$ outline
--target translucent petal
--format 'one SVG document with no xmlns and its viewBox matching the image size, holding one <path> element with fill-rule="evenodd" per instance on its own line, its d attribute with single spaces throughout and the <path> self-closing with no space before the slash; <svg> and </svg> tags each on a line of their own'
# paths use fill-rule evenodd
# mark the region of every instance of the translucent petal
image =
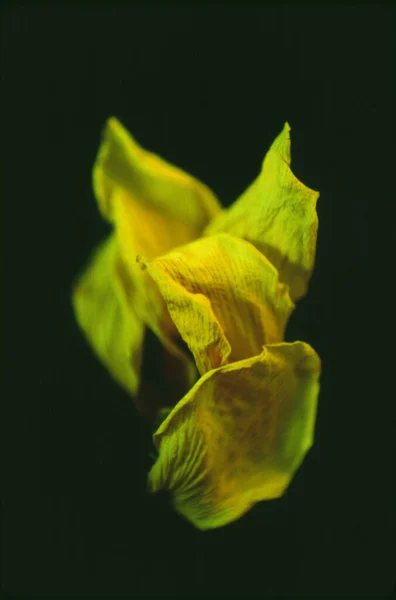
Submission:
<svg viewBox="0 0 396 600">
<path fill-rule="evenodd" d="M 139 377 L 142 343 L 144 331 L 144 323 L 136 312 L 133 301 L 136 288 L 134 279 L 130 277 L 119 255 L 118 248 L 115 237 L 111 236 L 98 248 L 92 258 L 88 267 L 80 277 L 75 285 L 72 298 L 76 319 L 96 353 L 115 379 L 131 394 L 135 394 L 139 385 Z"/>
<path fill-rule="evenodd" d="M 316 205 L 319 193 L 307 187 L 295 177 L 290 168 L 290 126 L 286 123 L 283 130 L 273 143 L 264 159 L 261 174 L 232 206 L 215 217 L 205 230 L 204 235 L 211 235 L 221 232 L 226 232 L 251 242 L 259 251 L 263 253 L 278 270 L 280 275 L 280 281 L 289 285 L 291 298 L 295 301 L 305 295 L 314 264 L 318 224 Z"/>
<path fill-rule="evenodd" d="M 149 474 L 148 483 L 149 492 L 154 493 L 162 489 L 167 490 L 172 494 L 175 508 L 199 529 L 208 529 L 222 526 L 238 518 L 258 501 L 275 498 L 282 495 L 312 444 L 319 386 L 320 361 L 314 350 L 304 342 L 283 343 L 266 346 L 259 356 L 224 366 L 206 373 L 161 423 L 153 438 L 159 455 Z"/>
</svg>

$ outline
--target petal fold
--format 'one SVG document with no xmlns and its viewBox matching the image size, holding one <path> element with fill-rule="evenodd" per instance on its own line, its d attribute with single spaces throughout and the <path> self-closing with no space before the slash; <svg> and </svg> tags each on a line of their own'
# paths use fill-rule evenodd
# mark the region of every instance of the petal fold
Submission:
<svg viewBox="0 0 396 600">
<path fill-rule="evenodd" d="M 222 526 L 240 517 L 258 501 L 276 498 L 282 495 L 312 444 L 319 386 L 320 361 L 314 350 L 307 344 L 300 342 L 267 345 L 259 356 L 221 367 L 205 374 L 169 414 L 161 424 L 153 437 L 159 455 L 149 474 L 148 489 L 151 494 L 165 488 L 172 494 L 175 509 L 198 528 L 203 530 Z"/>
<path fill-rule="evenodd" d="M 257 178 L 247 189 L 235 203 L 215 217 L 205 230 L 204 235 L 213 235 L 220 232 L 225 232 L 249 241 L 270 260 L 280 273 L 280 281 L 289 285 L 291 298 L 294 302 L 305 295 L 310 277 L 314 266 L 318 224 L 316 205 L 319 193 L 305 186 L 291 171 L 290 128 L 287 122 L 282 131 L 273 143 L 264 159 L 261 172 Z"/>
<path fill-rule="evenodd" d="M 155 283 L 165 302 L 171 318 L 181 336 L 194 356 L 199 372 L 203 374 L 211 369 L 262 353 L 262 345 L 282 341 L 287 320 L 294 306 L 289 296 L 288 287 L 279 283 L 277 271 L 267 259 L 249 243 L 227 234 L 222 234 L 200 239 L 144 264 Z"/>
</svg>

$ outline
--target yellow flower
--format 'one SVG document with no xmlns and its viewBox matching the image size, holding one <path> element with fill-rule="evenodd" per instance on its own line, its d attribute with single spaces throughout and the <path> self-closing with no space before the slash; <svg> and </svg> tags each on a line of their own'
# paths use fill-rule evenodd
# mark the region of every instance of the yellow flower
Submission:
<svg viewBox="0 0 396 600">
<path fill-rule="evenodd" d="M 224 211 L 213 193 L 202 183 L 140 147 L 114 117 L 108 121 L 94 170 L 94 188 L 101 213 L 115 227 L 76 285 L 73 296 L 76 318 L 94 349 L 111 373 L 134 396 L 142 385 L 140 378 L 143 337 L 147 326 L 160 338 L 173 370 L 173 376 L 182 379 L 185 392 L 162 414 L 164 418 L 153 437 L 159 455 L 148 476 L 149 491 L 169 490 L 176 510 L 201 530 L 218 527 L 237 519 L 258 501 L 282 496 L 313 441 L 320 372 L 320 358 L 306 342 L 284 343 L 285 326 L 297 300 L 305 294 L 314 263 L 317 231 L 316 202 L 319 194 L 303 185 L 290 170 L 290 128 L 287 123 L 268 151 L 258 178 L 230 208 Z M 167 405 L 166 399 L 158 398 L 155 410 Z M 194 364 L 201 376 L 194 384 Z"/>
</svg>

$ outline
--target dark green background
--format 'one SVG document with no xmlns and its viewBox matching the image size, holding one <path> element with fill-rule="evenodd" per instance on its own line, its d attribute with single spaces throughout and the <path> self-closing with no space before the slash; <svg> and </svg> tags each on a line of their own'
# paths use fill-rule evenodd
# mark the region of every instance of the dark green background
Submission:
<svg viewBox="0 0 396 600">
<path fill-rule="evenodd" d="M 2 16 L 2 150 L 4 269 L 5 396 L 9 414 L 3 421 L 4 461 L 2 552 L 2 587 L 8 594 L 179 596 L 384 596 L 392 589 L 389 407 L 391 398 L 370 389 L 376 333 L 383 326 L 389 301 L 384 301 L 383 312 L 373 312 L 368 293 L 380 283 L 371 259 L 375 237 L 372 216 L 392 200 L 385 181 L 391 152 L 392 18 L 390 7 L 365 5 L 306 8 L 241 8 L 213 5 L 88 8 L 49 5 L 11 6 Z M 324 362 L 315 444 L 283 499 L 260 504 L 235 524 L 201 534 L 171 510 L 166 495 L 150 498 L 145 495 L 146 474 L 151 464 L 150 425 L 140 418 L 131 402 L 92 355 L 73 318 L 69 299 L 72 282 L 95 244 L 109 231 L 100 219 L 91 189 L 91 170 L 105 119 L 115 114 L 143 145 L 210 184 L 225 205 L 233 201 L 256 176 L 264 154 L 286 119 L 292 126 L 292 169 L 303 182 L 322 193 L 318 205 L 320 223 L 316 268 L 307 296 L 298 306 L 287 331 L 287 340 L 301 339 L 313 344 Z"/>
</svg>

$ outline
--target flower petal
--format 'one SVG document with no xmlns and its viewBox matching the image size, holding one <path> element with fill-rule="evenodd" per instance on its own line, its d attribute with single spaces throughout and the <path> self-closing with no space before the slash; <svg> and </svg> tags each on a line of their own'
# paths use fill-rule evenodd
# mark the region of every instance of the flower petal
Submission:
<svg viewBox="0 0 396 600">
<path fill-rule="evenodd" d="M 151 262 L 143 262 L 162 295 L 173 322 L 194 356 L 200 374 L 225 364 L 262 353 L 262 345 L 277 342 L 283 339 L 286 322 L 294 306 L 290 299 L 287 286 L 279 283 L 278 273 L 268 260 L 249 243 L 226 234 L 201 239 L 179 248 Z"/>
<path fill-rule="evenodd" d="M 226 232 L 251 242 L 259 251 L 263 253 L 278 270 L 280 274 L 280 281 L 289 285 L 291 298 L 295 301 L 305 295 L 314 264 L 315 257 L 318 221 L 316 211 L 316 204 L 319 193 L 307 187 L 295 177 L 290 168 L 290 126 L 286 123 L 283 130 L 273 143 L 264 160 L 261 173 L 251 185 L 230 208 L 221 212 L 206 228 L 204 235 L 211 235 L 221 232 Z"/>
<path fill-rule="evenodd" d="M 101 213 L 106 219 L 122 228 L 120 247 L 124 260 L 129 256 L 135 257 L 139 253 L 151 258 L 164 253 L 171 248 L 188 242 L 198 237 L 213 216 L 220 212 L 221 207 L 213 192 L 205 185 L 193 177 L 142 148 L 137 143 L 117 119 L 111 117 L 106 124 L 101 145 L 93 171 L 93 184 Z"/>
<path fill-rule="evenodd" d="M 129 276 L 120 258 L 116 240 L 114 236 L 110 236 L 96 251 L 88 267 L 80 277 L 74 288 L 72 298 L 76 319 L 98 356 L 108 369 L 114 378 L 131 394 L 135 394 L 139 386 L 139 376 L 144 328 L 144 323 L 135 310 L 133 299 L 135 288 L 134 279 Z"/>
<path fill-rule="evenodd" d="M 153 281 L 141 269 L 135 262 L 133 270 L 127 268 L 120 256 L 116 237 L 112 234 L 95 252 L 90 262 L 74 286 L 72 300 L 76 319 L 96 354 L 114 378 L 134 399 L 137 409 L 147 417 L 154 418 L 158 409 L 162 406 L 174 405 L 191 387 L 196 380 L 195 365 L 182 346 L 176 328 L 171 320 L 164 302 Z M 159 329 L 157 323 L 161 324 L 160 334 L 165 338 L 164 348 L 159 342 L 155 349 L 147 343 L 154 336 L 147 330 L 145 317 L 147 313 L 151 315 L 153 327 Z M 155 355 L 156 367 L 158 371 L 156 380 L 153 384 L 152 373 L 147 372 L 153 366 L 149 360 L 146 365 L 142 365 L 142 358 L 147 354 Z"/>
<path fill-rule="evenodd" d="M 266 346 L 259 356 L 228 365 L 206 373 L 163 421 L 152 438 L 160 455 L 149 473 L 148 489 L 151 494 L 163 489 L 171 492 L 176 510 L 197 527 L 203 530 L 222 526 L 242 516 L 257 501 L 281 497 L 312 444 L 319 386 L 320 361 L 316 353 L 308 344 L 296 342 Z"/>
<path fill-rule="evenodd" d="M 140 386 L 140 368 L 144 333 L 146 323 L 161 336 L 165 346 L 164 361 L 175 369 L 178 364 L 178 373 L 183 380 L 191 381 L 193 364 L 178 347 L 179 336 L 155 283 L 136 263 L 136 256 L 141 253 L 150 258 L 198 237 L 211 218 L 221 210 L 215 195 L 201 182 L 143 149 L 137 144 L 117 119 L 111 118 L 107 123 L 93 173 L 94 189 L 102 215 L 114 225 L 114 233 L 99 247 L 84 273 L 80 277 L 73 292 L 73 303 L 77 320 L 97 354 L 118 382 L 135 396 Z"/>
</svg>

